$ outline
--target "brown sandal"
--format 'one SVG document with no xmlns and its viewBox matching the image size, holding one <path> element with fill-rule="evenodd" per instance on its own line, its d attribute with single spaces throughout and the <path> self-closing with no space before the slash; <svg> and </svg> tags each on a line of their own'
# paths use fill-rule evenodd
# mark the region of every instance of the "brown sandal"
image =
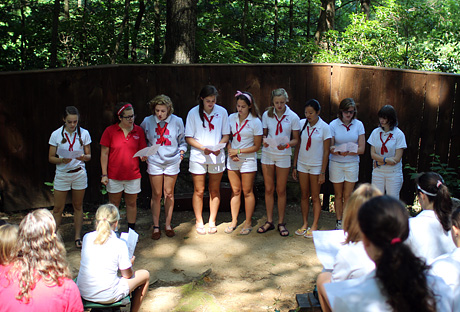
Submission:
<svg viewBox="0 0 460 312">
<path fill-rule="evenodd" d="M 258 228 L 257 233 L 261 233 L 259 234 L 265 233 L 269 231 L 274 230 L 275 228 L 274 224 L 272 222 L 266 221 L 265 224 Z M 268 228 L 266 228 L 264 227 L 268 224 L 269 225 Z"/>
<path fill-rule="evenodd" d="M 160 239 L 161 235 L 161 231 L 159 229 L 160 229 L 159 226 L 153 226 L 152 234 L 151 237 L 153 240 L 157 240 Z M 157 229 L 160 231 L 156 232 L 155 232 L 155 229 Z"/>
<path fill-rule="evenodd" d="M 174 229 L 170 228 L 172 229 L 167 229 L 165 226 L 165 233 L 167 237 L 173 237 L 175 236 L 175 232 Z"/>
</svg>

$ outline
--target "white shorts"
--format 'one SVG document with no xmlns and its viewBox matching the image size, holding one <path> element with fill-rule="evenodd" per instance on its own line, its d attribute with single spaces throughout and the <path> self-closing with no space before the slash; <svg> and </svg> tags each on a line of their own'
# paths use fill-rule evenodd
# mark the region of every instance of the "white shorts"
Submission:
<svg viewBox="0 0 460 312">
<path fill-rule="evenodd" d="M 291 166 L 291 156 L 289 155 L 275 155 L 264 152 L 262 152 L 261 163 L 267 165 L 275 165 L 276 167 L 283 168 L 290 168 Z"/>
<path fill-rule="evenodd" d="M 189 171 L 193 174 L 204 174 L 208 173 L 213 174 L 222 173 L 225 169 L 225 164 L 203 164 L 191 161 L 189 161 Z"/>
<path fill-rule="evenodd" d="M 256 158 L 252 157 L 244 159 L 245 158 L 240 158 L 239 161 L 233 161 L 229 156 L 227 163 L 227 168 L 228 170 L 239 171 L 242 173 L 255 172 L 257 171 L 257 162 Z"/>
<path fill-rule="evenodd" d="M 314 166 L 303 164 L 299 162 L 298 162 L 297 166 L 297 170 L 298 172 L 307 173 L 313 175 L 320 175 L 322 167 L 321 165 L 317 166 Z"/>
<path fill-rule="evenodd" d="M 140 179 L 130 180 L 117 180 L 109 179 L 106 188 L 107 192 L 112 193 L 119 193 L 123 191 L 127 194 L 137 194 L 141 192 L 141 179 L 139 178 Z"/>
<path fill-rule="evenodd" d="M 75 190 L 83 190 L 87 188 L 87 174 L 86 170 L 82 168 L 82 169 L 76 172 L 71 173 L 65 172 L 56 172 L 54 180 L 54 189 L 58 191 L 68 191 L 72 189 Z"/>
<path fill-rule="evenodd" d="M 178 162 L 174 164 L 164 165 L 160 165 L 156 164 L 148 163 L 147 173 L 150 175 L 172 175 L 170 176 L 177 175 L 180 171 L 180 162 Z"/>
<path fill-rule="evenodd" d="M 341 183 L 345 182 L 356 183 L 359 178 L 359 162 L 337 162 L 331 160 L 329 163 L 329 180 L 333 183 Z"/>
</svg>

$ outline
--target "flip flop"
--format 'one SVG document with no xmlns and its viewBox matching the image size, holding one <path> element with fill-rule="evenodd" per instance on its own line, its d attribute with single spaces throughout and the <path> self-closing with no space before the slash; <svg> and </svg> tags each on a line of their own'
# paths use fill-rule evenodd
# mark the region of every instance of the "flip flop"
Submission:
<svg viewBox="0 0 460 312">
<path fill-rule="evenodd" d="M 309 227 L 304 235 L 305 238 L 313 238 L 313 236 L 312 232 L 310 228 Z"/>
<path fill-rule="evenodd" d="M 282 224 L 278 224 L 278 230 L 280 234 L 280 236 L 285 237 L 289 236 L 289 232 L 286 227 L 286 223 L 280 223 Z"/>
<path fill-rule="evenodd" d="M 197 227 L 196 228 L 196 233 L 200 235 L 206 235 L 206 230 L 204 226 L 205 225 Z"/>
<path fill-rule="evenodd" d="M 242 235 L 247 235 L 251 233 L 252 229 L 253 228 L 243 228 L 240 232 L 239 234 Z"/>
<path fill-rule="evenodd" d="M 79 237 L 79 239 L 76 239 L 75 242 L 75 247 L 79 249 L 83 248 L 82 247 L 82 241 Z"/>
<path fill-rule="evenodd" d="M 229 226 L 223 231 L 227 234 L 231 234 L 237 227 L 233 227 Z"/>
<path fill-rule="evenodd" d="M 217 232 L 217 227 L 215 226 L 209 226 L 208 230 L 208 234 L 216 234 Z"/>
<path fill-rule="evenodd" d="M 261 234 L 275 229 L 275 227 L 272 222 L 266 221 L 265 224 L 260 227 L 258 228 L 257 233 Z M 267 225 L 268 223 L 269 227 L 267 228 L 265 228 L 265 225 Z"/>
<path fill-rule="evenodd" d="M 297 230 L 296 229 L 295 234 L 299 236 L 303 236 L 307 231 L 309 228 L 307 229 L 303 229 L 301 228 Z"/>
</svg>

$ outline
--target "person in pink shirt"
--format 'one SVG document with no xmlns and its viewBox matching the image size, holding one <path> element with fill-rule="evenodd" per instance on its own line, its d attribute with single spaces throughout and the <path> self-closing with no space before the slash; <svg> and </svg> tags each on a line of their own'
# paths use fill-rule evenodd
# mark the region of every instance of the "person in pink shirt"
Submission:
<svg viewBox="0 0 460 312">
<path fill-rule="evenodd" d="M 52 214 L 46 209 L 38 209 L 28 214 L 20 223 L 14 259 L 7 265 L 0 265 L 0 310 L 5 311 L 13 311 L 17 312 L 28 311 L 42 311 L 79 312 L 83 311 L 83 306 L 77 285 L 72 281 L 70 271 L 66 261 L 66 248 L 56 233 L 56 223 Z"/>
<path fill-rule="evenodd" d="M 141 175 L 139 167 L 139 158 L 133 158 L 135 153 L 147 146 L 143 129 L 141 127 L 134 124 L 135 116 L 133 106 L 125 101 L 116 105 L 114 112 L 116 123 L 106 128 L 100 140 L 101 148 L 101 166 L 102 170 L 101 183 L 105 185 L 109 194 L 109 202 L 119 208 L 123 192 L 127 210 L 127 215 L 128 227 L 134 230 L 135 226 L 137 211 L 136 200 L 137 202 L 137 195 L 141 190 Z M 142 157 L 141 160 L 145 161 L 148 157 Z"/>
</svg>

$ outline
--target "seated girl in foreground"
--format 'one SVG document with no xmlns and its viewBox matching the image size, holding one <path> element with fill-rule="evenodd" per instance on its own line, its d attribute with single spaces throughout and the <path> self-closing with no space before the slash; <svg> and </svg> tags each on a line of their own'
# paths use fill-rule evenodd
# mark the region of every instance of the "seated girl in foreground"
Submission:
<svg viewBox="0 0 460 312">
<path fill-rule="evenodd" d="M 334 312 L 351 311 L 416 311 L 420 312 L 429 311 L 452 311 L 452 298 L 450 289 L 440 278 L 427 274 L 428 268 L 424 261 L 416 257 L 408 246 L 403 243 L 407 238 L 409 233 L 408 212 L 400 201 L 391 196 L 380 196 L 370 200 L 361 207 L 358 214 L 358 219 L 363 238 L 363 242 L 366 252 L 376 265 L 376 270 L 359 280 L 349 280 L 337 283 L 332 283 L 325 285 L 327 294 Z"/>
<path fill-rule="evenodd" d="M 26 311 L 72 311 L 79 312 L 84 311 L 79 291 L 76 285 L 71 279 L 71 275 L 66 260 L 66 251 L 64 245 L 56 234 L 56 224 L 52 214 L 46 209 L 38 209 L 28 214 L 20 223 L 18 237 L 13 252 L 13 256 L 8 265 L 0 265 L 0 311 Z"/>
<path fill-rule="evenodd" d="M 376 187 L 366 183 L 361 185 L 353 192 L 346 205 L 344 213 L 343 229 L 347 235 L 344 244 L 339 250 L 336 256 L 332 272 L 324 272 L 320 273 L 317 279 L 317 283 L 319 299 L 321 306 L 323 312 L 331 311 L 324 286 L 326 283 L 343 281 L 344 280 L 357 278 L 367 274 L 375 269 L 375 265 L 366 253 L 362 241 L 362 234 L 359 227 L 358 220 L 358 212 L 363 203 L 374 197 L 382 194 Z"/>
<path fill-rule="evenodd" d="M 96 213 L 96 231 L 89 233 L 84 236 L 81 256 L 80 268 L 77 280 L 77 284 L 80 290 L 82 297 L 86 300 L 99 303 L 111 303 L 116 302 L 122 299 L 132 292 L 131 307 L 131 311 L 138 311 L 141 305 L 143 299 L 148 289 L 149 281 L 149 272 L 145 270 L 139 270 L 134 272 L 132 268 L 135 258 L 129 259 L 128 248 L 125 242 L 119 239 L 114 232 L 118 228 L 119 213 L 117 207 L 111 204 L 107 204 L 99 207 Z M 120 270 L 122 278 L 117 276 L 118 270 Z"/>
</svg>

